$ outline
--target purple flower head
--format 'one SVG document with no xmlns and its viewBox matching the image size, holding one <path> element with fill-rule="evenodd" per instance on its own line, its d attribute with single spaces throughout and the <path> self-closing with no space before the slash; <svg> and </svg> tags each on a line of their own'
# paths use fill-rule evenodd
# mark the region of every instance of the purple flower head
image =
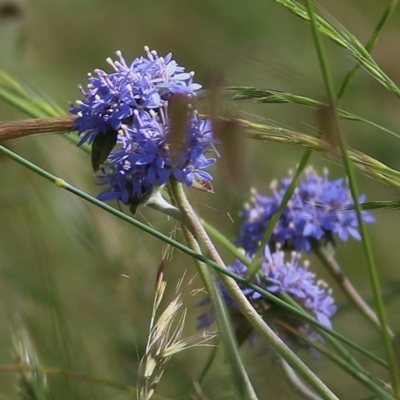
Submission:
<svg viewBox="0 0 400 400">
<path fill-rule="evenodd" d="M 119 60 L 115 61 L 108 57 L 107 61 L 115 72 L 109 73 L 96 69 L 94 76 L 89 73 L 89 83 L 86 90 L 81 87 L 84 99 L 76 101 L 76 105 L 71 105 L 70 112 L 77 115 L 74 129 L 83 136 L 79 144 L 87 142 L 92 143 L 98 133 L 106 133 L 107 129 L 118 131 L 122 124 L 126 124 L 132 121 L 134 111 L 146 111 L 158 109 L 166 103 L 172 94 L 181 94 L 191 98 L 196 96 L 196 91 L 202 86 L 193 82 L 194 72 L 188 73 L 172 59 L 172 54 L 160 58 L 155 51 L 150 51 L 148 47 L 144 47 L 148 57 L 137 58 L 128 66 L 120 51 L 116 53 Z"/>
<path fill-rule="evenodd" d="M 109 150 L 102 160 L 95 159 L 94 165 L 101 165 L 99 183 L 108 186 L 98 197 L 104 201 L 114 199 L 130 205 L 133 212 L 138 204 L 146 202 L 154 188 L 162 186 L 171 177 L 186 185 L 210 192 L 212 176 L 204 170 L 214 163 L 215 159 L 206 157 L 207 150 L 213 147 L 211 123 L 208 119 L 200 119 L 197 113 L 190 104 L 200 86 L 193 82 L 194 73 L 188 73 L 172 59 L 171 54 L 161 57 L 146 47 L 147 57 L 136 58 L 129 66 L 118 51 L 118 61 L 107 60 L 115 72 L 109 73 L 99 70 L 95 71 L 96 76 L 89 76 L 89 84 L 86 91 L 82 89 L 84 99 L 71 108 L 71 113 L 76 114 L 75 125 L 79 135 L 83 135 L 79 145 L 87 142 L 92 144 L 92 163 L 94 149 L 101 154 L 105 142 Z M 174 95 L 183 99 L 182 107 L 183 131 L 178 143 L 173 143 L 168 107 Z"/>
<path fill-rule="evenodd" d="M 272 253 L 266 245 L 263 257 L 263 261 L 258 275 L 253 279 L 254 283 L 270 293 L 278 295 L 283 294 L 289 295 L 322 324 L 328 328 L 332 327 L 330 320 L 337 310 L 330 290 L 324 282 L 315 280 L 315 276 L 309 269 L 308 261 L 301 265 L 298 253 L 293 252 L 289 261 L 285 263 L 285 253 L 279 249 Z M 295 315 L 268 301 L 251 288 L 243 287 L 242 291 L 251 302 L 255 308 L 263 317 L 292 348 L 300 347 L 303 343 L 292 331 L 297 331 L 313 340 L 323 341 L 308 324 Z M 239 343 L 243 342 L 247 338 L 251 338 L 253 333 L 252 328 L 247 321 L 240 313 L 238 307 L 225 288 L 221 286 L 223 296 L 226 304 L 232 314 Z M 210 307 L 207 312 L 198 317 L 198 329 L 202 329 L 213 323 L 215 319 L 213 310 L 208 299 L 199 304 Z M 238 275 L 245 277 L 249 269 L 237 259 L 228 269 Z"/>
<path fill-rule="evenodd" d="M 123 125 L 118 133 L 118 143 L 120 148 L 109 155 L 109 164 L 103 167 L 100 177 L 100 183 L 110 186 L 98 196 L 100 200 L 107 201 L 115 198 L 126 204 L 136 205 L 151 195 L 153 188 L 162 186 L 171 176 L 186 185 L 193 186 L 197 183 L 212 180 L 212 176 L 203 170 L 214 163 L 215 159 L 207 158 L 203 153 L 211 145 L 211 126 L 209 120 L 200 120 L 195 112 L 188 115 L 186 138 L 183 144 L 183 149 L 174 161 L 171 157 L 168 141 L 169 126 L 167 114 L 169 110 L 165 107 L 157 113 L 152 110 L 140 112 L 135 111 L 133 118 L 134 122 L 132 126 Z"/>
<path fill-rule="evenodd" d="M 270 240 L 270 247 L 274 248 L 279 243 L 290 249 L 294 249 L 299 252 L 303 250 L 309 253 L 312 249 L 312 240 L 319 241 L 324 238 L 330 238 L 335 232 L 343 242 L 350 237 L 360 240 L 357 217 L 355 211 L 344 211 L 345 208 L 354 204 L 347 182 L 343 179 L 329 180 L 327 170 L 322 176 L 318 176 L 310 166 L 299 180 L 299 184 L 282 215 L 275 227 Z M 291 182 L 292 177 L 282 179 L 279 183 L 272 183 L 271 188 L 273 193 L 271 197 L 264 196 L 254 192 L 252 197 L 251 204 L 247 204 L 242 214 L 242 224 L 237 242 L 249 254 L 254 254 L 257 250 L 260 242 L 263 238 L 267 225 L 279 206 L 287 189 Z M 368 212 L 362 211 L 364 222 L 374 222 L 374 216 Z M 365 197 L 361 196 L 359 201 L 363 202 Z"/>
</svg>

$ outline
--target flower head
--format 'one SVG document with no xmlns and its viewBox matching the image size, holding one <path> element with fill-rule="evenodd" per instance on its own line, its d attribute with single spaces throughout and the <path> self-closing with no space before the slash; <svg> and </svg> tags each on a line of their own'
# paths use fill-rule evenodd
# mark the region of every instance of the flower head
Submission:
<svg viewBox="0 0 400 400">
<path fill-rule="evenodd" d="M 122 124 L 132 122 L 134 111 L 143 111 L 156 110 L 163 106 L 168 101 L 172 94 L 182 94 L 191 98 L 196 95 L 196 91 L 202 86 L 193 82 L 194 72 L 188 73 L 172 59 L 171 52 L 165 57 L 161 57 L 154 51 L 150 51 L 148 47 L 144 47 L 148 57 L 137 58 L 128 66 L 120 51 L 116 53 L 119 60 L 113 61 L 110 57 L 106 60 L 115 71 L 111 74 L 99 69 L 95 70 L 95 76 L 89 75 L 89 83 L 86 90 L 81 88 L 84 99 L 71 106 L 70 113 L 77 115 L 75 127 L 79 134 L 83 134 L 80 144 L 87 142 L 92 143 L 98 133 L 106 133 L 107 129 L 118 131 Z"/>
<path fill-rule="evenodd" d="M 334 303 L 330 290 L 324 282 L 315 280 L 315 275 L 308 269 L 308 261 L 301 265 L 298 253 L 293 252 L 289 262 L 285 262 L 285 254 L 280 249 L 271 254 L 269 247 L 266 246 L 260 271 L 252 282 L 274 295 L 287 294 L 295 300 L 307 311 L 317 319 L 319 323 L 329 328 L 333 327 L 330 320 L 335 313 L 337 308 Z M 251 288 L 243 287 L 242 292 L 252 303 L 255 308 L 282 337 L 291 347 L 298 347 L 302 342 L 292 333 L 296 330 L 312 339 L 322 340 L 309 325 L 296 316 L 284 310 L 279 306 L 269 302 L 262 295 Z M 222 286 L 222 293 L 226 304 L 231 311 L 235 325 L 236 332 L 245 333 L 246 337 L 237 337 L 240 342 L 253 333 L 251 327 L 239 311 L 238 307 L 227 291 Z M 200 316 L 198 326 L 199 330 L 209 325 L 214 321 L 214 310 L 210 307 L 208 311 Z M 228 269 L 232 272 L 243 277 L 247 276 L 248 268 L 237 259 Z M 210 304 L 207 298 L 201 305 Z"/>
<path fill-rule="evenodd" d="M 355 211 L 344 211 L 345 207 L 354 205 L 347 182 L 343 179 L 329 180 L 327 170 L 322 176 L 318 176 L 311 166 L 300 179 L 298 187 L 293 195 L 275 227 L 270 240 L 271 249 L 278 243 L 290 249 L 294 249 L 299 252 L 303 250 L 309 253 L 312 248 L 311 244 L 313 240 L 319 241 L 324 238 L 330 238 L 335 232 L 343 242 L 350 237 L 360 240 L 357 217 Z M 246 205 L 245 209 L 242 213 L 242 224 L 237 243 L 244 248 L 248 254 L 254 254 L 257 250 L 259 243 L 262 239 L 269 221 L 277 210 L 292 179 L 292 177 L 281 179 L 280 184 L 271 184 L 273 195 L 269 197 L 254 193 L 251 204 Z M 363 210 L 362 214 L 365 222 L 374 222 L 374 217 L 369 213 Z M 361 196 L 359 201 L 363 202 L 365 197 Z"/>
<path fill-rule="evenodd" d="M 151 111 L 135 112 L 134 117 L 134 122 L 132 126 L 123 125 L 118 135 L 118 142 L 120 149 L 112 153 L 109 158 L 110 162 L 107 166 L 103 167 L 103 173 L 100 177 L 102 185 L 106 183 L 109 187 L 99 195 L 99 199 L 106 200 L 116 198 L 127 204 L 132 204 L 133 201 L 151 195 L 153 188 L 162 186 L 172 176 L 179 181 L 189 186 L 199 181 L 212 181 L 211 175 L 202 170 L 213 164 L 215 160 L 207 158 L 203 153 L 212 141 L 210 124 L 208 120 L 200 120 L 195 112 L 188 116 L 187 127 L 187 133 L 184 144 L 185 150 L 181 152 L 176 160 L 172 160 L 168 144 L 168 132 L 169 126 L 166 120 L 166 115 L 163 119 L 156 113 Z M 159 112 L 163 115 L 167 114 L 167 109 L 163 109 Z"/>
<path fill-rule="evenodd" d="M 146 47 L 147 57 L 136 58 L 129 66 L 122 56 L 121 52 L 117 52 L 118 61 L 107 60 L 115 72 L 107 73 L 101 70 L 95 70 L 95 76 L 90 75 L 87 90 L 81 89 L 85 98 L 71 107 L 71 113 L 76 115 L 75 128 L 82 137 L 80 145 L 86 142 L 91 143 L 95 146 L 103 142 L 97 138 L 109 135 L 112 146 L 117 145 L 113 152 L 108 151 L 108 161 L 102 165 L 98 182 L 108 186 L 98 197 L 103 200 L 117 199 L 134 207 L 151 195 L 154 188 L 161 186 L 172 176 L 183 184 L 211 192 L 211 175 L 203 170 L 214 164 L 215 159 L 206 157 L 205 153 L 212 145 L 213 140 L 210 120 L 199 119 L 197 112 L 192 109 L 191 102 L 201 85 L 193 82 L 194 73 L 188 73 L 172 59 L 171 53 L 162 58 Z M 183 108 L 184 130 L 179 138 L 180 142 L 172 152 L 171 125 L 168 108 L 174 96 L 184 98 Z"/>
</svg>

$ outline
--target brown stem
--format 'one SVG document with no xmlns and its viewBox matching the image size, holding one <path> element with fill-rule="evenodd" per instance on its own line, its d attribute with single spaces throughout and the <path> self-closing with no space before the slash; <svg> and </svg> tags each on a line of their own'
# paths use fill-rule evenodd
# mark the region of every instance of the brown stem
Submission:
<svg viewBox="0 0 400 400">
<path fill-rule="evenodd" d="M 46 118 L 28 119 L 0 124 L 0 142 L 7 140 L 14 139 L 34 134 L 53 133 L 57 133 L 59 134 L 68 132 L 73 129 L 74 125 L 75 116 L 67 116 L 63 117 L 56 117 Z"/>
<path fill-rule="evenodd" d="M 347 277 L 343 271 L 340 266 L 336 261 L 333 256 L 326 254 L 326 252 L 318 246 L 314 246 L 313 250 L 317 256 L 321 261 L 328 269 L 332 276 L 336 281 L 339 286 L 348 298 L 368 320 L 374 324 L 379 330 L 383 328 L 378 318 L 375 313 L 358 292 L 351 282 Z M 392 338 L 395 337 L 393 333 L 389 328 L 389 332 Z"/>
</svg>

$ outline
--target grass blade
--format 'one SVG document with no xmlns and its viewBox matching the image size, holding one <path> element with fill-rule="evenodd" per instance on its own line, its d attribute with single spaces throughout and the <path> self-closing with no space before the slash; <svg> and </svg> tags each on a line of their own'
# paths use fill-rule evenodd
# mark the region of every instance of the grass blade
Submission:
<svg viewBox="0 0 400 400">
<path fill-rule="evenodd" d="M 327 59 L 322 41 L 319 34 L 317 26 L 317 18 L 314 9 L 312 0 L 307 0 L 307 7 L 321 68 L 332 112 L 334 129 L 339 146 L 342 154 L 347 175 L 349 179 L 349 184 L 355 207 L 361 235 L 363 240 L 364 249 L 368 262 L 370 277 L 374 293 L 376 304 L 378 317 L 382 326 L 381 332 L 386 351 L 393 388 L 396 397 L 400 399 L 400 378 L 398 372 L 398 367 L 394 349 L 387 326 L 387 319 L 377 270 L 367 229 L 362 217 L 362 211 L 358 201 L 359 193 L 355 176 L 350 157 L 347 152 L 346 144 L 339 125 L 336 107 L 337 101 Z"/>
</svg>

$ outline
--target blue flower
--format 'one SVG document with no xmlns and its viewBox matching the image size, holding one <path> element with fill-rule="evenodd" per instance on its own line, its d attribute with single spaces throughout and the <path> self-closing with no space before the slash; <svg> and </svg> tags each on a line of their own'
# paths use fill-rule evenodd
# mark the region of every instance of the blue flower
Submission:
<svg viewBox="0 0 400 400">
<path fill-rule="evenodd" d="M 84 100 L 78 100 L 75 105 L 71 105 L 70 112 L 76 115 L 75 128 L 82 137 L 79 145 L 87 142 L 92 143 L 98 133 L 106 133 L 107 129 L 118 131 L 124 123 L 131 121 L 135 110 L 140 111 L 159 109 L 167 102 L 172 94 L 182 94 L 190 98 L 195 97 L 197 91 L 202 86 L 193 82 L 194 72 L 188 73 L 172 59 L 173 55 L 169 54 L 165 57 L 159 57 L 155 51 L 150 51 L 148 47 L 144 47 L 148 57 L 137 58 L 128 66 L 120 51 L 116 53 L 119 60 L 113 61 L 108 57 L 107 61 L 115 72 L 107 73 L 99 69 L 95 70 L 95 76 L 89 75 L 89 83 L 86 90 L 80 87 Z"/>
<path fill-rule="evenodd" d="M 285 253 L 279 249 L 272 253 L 267 245 L 263 255 L 263 260 L 259 274 L 253 279 L 253 283 L 274 295 L 286 294 L 290 296 L 324 326 L 332 328 L 331 319 L 337 310 L 330 290 L 324 282 L 316 280 L 314 275 L 309 269 L 308 261 L 301 265 L 298 253 L 293 252 L 289 262 L 285 262 Z M 242 292 L 250 300 L 255 308 L 263 317 L 291 347 L 295 349 L 302 345 L 301 341 L 293 332 L 298 331 L 313 340 L 323 341 L 308 324 L 296 316 L 277 305 L 268 301 L 251 288 L 242 287 Z M 221 286 L 222 295 L 226 304 L 232 315 L 236 332 L 240 343 L 254 334 L 252 328 L 244 317 L 239 311 L 238 307 L 225 288 Z M 199 304 L 209 307 L 208 311 L 198 317 L 198 329 L 203 329 L 215 321 L 214 311 L 211 306 L 208 297 Z M 249 269 L 237 259 L 228 269 L 235 274 L 245 277 Z"/>
<path fill-rule="evenodd" d="M 191 105 L 191 101 L 196 97 L 196 92 L 202 86 L 193 82 L 194 72 L 188 73 L 172 59 L 171 53 L 162 58 L 146 47 L 147 57 L 136 58 L 129 66 L 120 52 L 117 52 L 118 61 L 107 60 L 115 71 L 109 74 L 100 70 L 95 71 L 96 76 L 89 76 L 89 84 L 87 90 L 81 90 L 85 98 L 71 107 L 71 113 L 76 115 L 75 128 L 82 137 L 79 145 L 87 142 L 100 147 L 103 142 L 98 140 L 98 135 L 111 135 L 111 146 L 117 145 L 111 153 L 109 148 L 107 163 L 103 158 L 99 179 L 100 184 L 108 186 L 98 197 L 104 201 L 114 199 L 130 205 L 133 212 L 138 204 L 145 203 L 155 188 L 162 186 L 172 177 L 184 184 L 201 190 L 212 191 L 212 176 L 204 170 L 211 166 L 216 159 L 206 157 L 206 152 L 214 147 L 211 123 L 208 119 L 201 119 Z M 186 127 L 179 144 L 172 154 L 170 133 L 171 125 L 168 110 L 168 105 L 174 95 L 184 97 L 186 110 Z"/>
<path fill-rule="evenodd" d="M 290 249 L 294 249 L 299 252 L 303 250 L 309 253 L 312 249 L 312 240 L 319 241 L 324 238 L 330 238 L 335 232 L 341 240 L 346 241 L 350 236 L 360 241 L 357 217 L 355 211 L 344 211 L 345 208 L 354 204 L 347 182 L 343 179 L 329 180 L 327 170 L 322 176 L 318 176 L 311 166 L 300 179 L 299 184 L 282 215 L 275 227 L 270 240 L 271 249 L 278 243 Z M 242 223 L 237 242 L 249 254 L 254 254 L 257 250 L 260 242 L 263 238 L 268 223 L 277 210 L 292 179 L 288 177 L 281 180 L 280 184 L 274 183 L 271 187 L 274 194 L 270 197 L 264 196 L 254 192 L 252 197 L 251 204 L 247 204 L 241 215 Z M 362 214 L 365 222 L 374 222 L 374 217 L 369 213 L 363 210 Z M 365 201 L 365 196 L 361 196 L 359 202 Z"/>
<path fill-rule="evenodd" d="M 120 149 L 112 153 L 109 158 L 110 163 L 102 168 L 103 174 L 99 176 L 101 184 L 106 184 L 110 186 L 97 197 L 103 201 L 117 199 L 126 204 L 136 205 L 136 201 L 141 202 L 151 195 L 153 188 L 162 186 L 172 176 L 179 181 L 188 186 L 194 186 L 195 183 L 212 180 L 212 176 L 203 170 L 214 163 L 215 159 L 206 158 L 203 153 L 210 145 L 212 140 L 211 131 L 211 125 L 209 121 L 199 119 L 196 113 L 191 113 L 188 117 L 188 128 L 182 151 L 176 160 L 172 160 L 168 145 L 168 132 L 169 126 L 166 120 L 167 108 L 162 110 L 162 118 L 153 111 L 134 112 L 134 122 L 132 126 L 123 125 L 118 135 L 118 142 Z"/>
</svg>

